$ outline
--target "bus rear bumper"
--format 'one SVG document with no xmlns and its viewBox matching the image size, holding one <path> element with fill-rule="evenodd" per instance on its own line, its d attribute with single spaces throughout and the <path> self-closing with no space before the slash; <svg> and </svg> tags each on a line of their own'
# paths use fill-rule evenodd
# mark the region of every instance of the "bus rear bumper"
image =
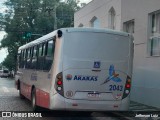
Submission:
<svg viewBox="0 0 160 120">
<path fill-rule="evenodd" d="M 128 110 L 129 106 L 129 99 L 128 97 L 122 100 L 116 101 L 99 101 L 83 100 L 79 100 L 67 99 L 63 97 L 58 94 L 57 94 L 53 96 L 51 101 L 53 101 L 50 104 L 50 109 L 55 110 L 66 110 L 73 111 L 71 110 L 78 111 L 124 111 Z"/>
</svg>

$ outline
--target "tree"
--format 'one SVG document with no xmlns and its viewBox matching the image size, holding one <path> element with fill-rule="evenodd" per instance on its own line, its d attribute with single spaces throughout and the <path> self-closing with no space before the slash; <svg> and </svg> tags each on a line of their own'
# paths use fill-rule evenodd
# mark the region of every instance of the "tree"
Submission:
<svg viewBox="0 0 160 120">
<path fill-rule="evenodd" d="M 3 62 L 2 61 L 2 65 L 9 69 L 11 72 L 11 70 L 15 70 L 16 68 L 15 69 L 16 65 L 15 67 L 16 59 L 15 58 L 16 56 L 12 54 L 11 54 L 7 55 L 7 56 Z"/>
<path fill-rule="evenodd" d="M 66 2 L 62 2 L 59 0 L 7 0 L 4 4 L 8 9 L 5 14 L 1 15 L 0 16 L 0 29 L 6 31 L 7 35 L 1 42 L 0 48 L 7 48 L 8 50 L 8 55 L 4 61 L 3 60 L 2 64 L 10 69 L 16 69 L 16 57 L 18 49 L 18 47 L 39 37 L 40 36 L 36 36 L 32 35 L 28 37 L 23 38 L 24 35 L 29 32 L 33 34 L 37 34 L 44 35 L 54 30 L 55 26 L 57 27 L 55 28 L 69 27 L 73 27 L 73 24 L 74 12 L 79 9 L 79 8 L 75 0 L 69 0 Z"/>
</svg>

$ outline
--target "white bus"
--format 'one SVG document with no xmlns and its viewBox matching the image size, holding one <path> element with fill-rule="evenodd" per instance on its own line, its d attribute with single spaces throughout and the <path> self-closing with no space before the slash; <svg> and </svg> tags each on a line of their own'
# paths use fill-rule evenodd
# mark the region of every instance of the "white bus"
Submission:
<svg viewBox="0 0 160 120">
<path fill-rule="evenodd" d="M 117 110 L 119 111 L 128 110 L 129 104 L 129 99 L 131 84 L 132 69 L 133 49 L 133 41 L 132 36 L 127 33 L 104 29 L 86 28 L 62 28 L 46 35 L 27 44 L 20 47 L 18 51 L 18 70 L 16 76 L 16 82 L 15 82 L 21 98 L 25 97 L 31 100 L 33 110 L 37 110 L 38 106 L 46 108 L 53 110 L 67 110 L 90 111 L 96 111 Z"/>
</svg>

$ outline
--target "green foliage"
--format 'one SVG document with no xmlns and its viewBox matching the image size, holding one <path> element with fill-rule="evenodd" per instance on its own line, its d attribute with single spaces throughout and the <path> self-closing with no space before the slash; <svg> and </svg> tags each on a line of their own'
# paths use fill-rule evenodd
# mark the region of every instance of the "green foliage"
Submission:
<svg viewBox="0 0 160 120">
<path fill-rule="evenodd" d="M 59 28 L 66 27 L 73 27 L 74 12 L 79 9 L 79 8 L 75 0 L 69 0 L 65 3 L 66 2 L 59 2 L 62 0 L 7 0 L 4 4 L 8 9 L 5 14 L 1 14 L 0 17 L 0 29 L 6 31 L 7 35 L 1 42 L 0 48 L 7 48 L 9 54 L 6 58 L 2 63 L 2 64 L 10 69 L 15 69 L 16 67 L 16 58 L 18 47 L 19 47 L 24 44 L 38 38 L 40 36 L 35 36 L 31 34 L 38 34 L 45 35 L 54 30 L 55 27 Z"/>
<path fill-rule="evenodd" d="M 9 55 L 7 55 L 7 56 L 3 62 L 2 61 L 2 65 L 9 69 L 11 72 L 11 70 L 15 70 L 16 68 L 16 64 L 15 66 L 16 62 L 16 58 L 15 60 L 16 56 L 12 54 Z"/>
</svg>

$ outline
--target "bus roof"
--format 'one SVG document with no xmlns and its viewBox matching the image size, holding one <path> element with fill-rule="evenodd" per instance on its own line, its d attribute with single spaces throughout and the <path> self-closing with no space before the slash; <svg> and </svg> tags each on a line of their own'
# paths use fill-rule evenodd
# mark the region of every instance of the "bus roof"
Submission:
<svg viewBox="0 0 160 120">
<path fill-rule="evenodd" d="M 63 31 L 63 29 L 66 30 L 67 29 L 69 33 L 70 32 L 100 32 L 104 33 L 115 34 L 125 36 L 129 36 L 129 33 L 124 32 L 110 29 L 105 28 L 62 28 Z"/>
<path fill-rule="evenodd" d="M 101 33 L 105 33 L 118 35 L 123 36 L 128 36 L 131 34 L 124 32 L 119 31 L 103 28 L 60 28 L 62 29 L 57 29 L 60 30 L 64 33 L 65 32 L 90 32 Z M 57 33 L 57 32 L 58 31 L 56 30 L 52 32 L 37 39 L 24 45 L 20 47 L 19 46 L 19 50 L 27 48 L 42 42 L 54 37 Z"/>
</svg>

